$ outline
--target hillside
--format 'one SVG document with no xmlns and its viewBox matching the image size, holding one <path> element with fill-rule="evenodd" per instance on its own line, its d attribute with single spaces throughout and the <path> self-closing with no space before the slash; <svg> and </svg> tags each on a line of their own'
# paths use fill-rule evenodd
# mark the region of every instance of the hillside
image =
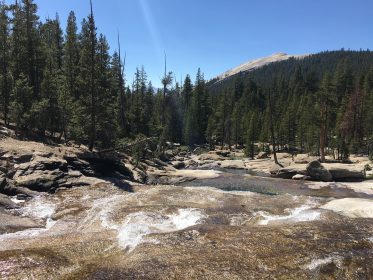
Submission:
<svg viewBox="0 0 373 280">
<path fill-rule="evenodd" d="M 271 63 L 283 61 L 292 58 L 301 59 L 308 55 L 289 55 L 285 53 L 279 52 L 281 53 L 276 53 L 270 56 L 260 58 L 246 62 L 221 74 L 217 77 L 215 78 L 219 81 L 220 81 L 235 75 L 239 73 L 242 73 L 254 70 L 269 64 Z"/>
<path fill-rule="evenodd" d="M 258 147 L 254 146 L 255 142 L 259 141 L 276 145 L 278 150 L 300 150 L 317 155 L 327 147 L 329 154 L 338 159 L 347 158 L 350 152 L 356 152 L 370 154 L 372 149 L 373 123 L 373 51 L 349 51 L 341 50 L 321 53 L 305 56 L 300 59 L 283 55 L 278 55 L 284 60 L 271 63 L 266 63 L 275 57 L 260 59 L 229 71 L 226 78 L 218 82 L 214 79 L 208 83 L 208 88 L 212 111 L 209 117 L 209 126 L 207 130 L 207 134 L 212 143 L 246 145 L 248 153 L 254 154 L 263 149 L 270 149 L 263 146 Z M 249 69 L 250 65 L 255 68 L 250 71 L 238 71 L 238 69 Z M 326 146 L 320 148 L 321 144 Z"/>
</svg>

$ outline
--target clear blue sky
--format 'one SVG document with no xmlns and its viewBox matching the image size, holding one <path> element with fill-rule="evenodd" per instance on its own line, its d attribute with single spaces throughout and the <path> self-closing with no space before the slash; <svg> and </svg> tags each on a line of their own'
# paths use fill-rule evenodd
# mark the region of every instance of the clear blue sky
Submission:
<svg viewBox="0 0 373 280">
<path fill-rule="evenodd" d="M 98 30 L 107 36 L 112 51 L 117 48 L 117 30 L 120 31 L 122 50 L 127 52 L 127 79 L 131 81 L 136 67 L 143 65 L 154 85 L 159 86 L 163 70 L 163 52 L 166 51 L 168 58 L 168 68 L 174 72 L 178 80 L 189 72 L 193 78 L 199 66 L 208 79 L 248 60 L 281 52 L 293 54 L 315 53 L 323 50 L 373 48 L 373 0 L 183 0 L 93 0 L 95 16 Z M 41 21 L 58 13 L 64 28 L 69 10 L 75 10 L 79 23 L 89 12 L 89 0 L 37 0 Z"/>
</svg>

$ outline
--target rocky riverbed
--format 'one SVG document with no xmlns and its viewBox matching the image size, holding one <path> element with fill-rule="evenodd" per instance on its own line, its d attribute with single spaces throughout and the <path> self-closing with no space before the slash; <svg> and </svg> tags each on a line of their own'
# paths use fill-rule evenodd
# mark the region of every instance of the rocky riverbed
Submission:
<svg viewBox="0 0 373 280">
<path fill-rule="evenodd" d="M 42 144 L 9 139 L 1 141 L 3 174 L 2 193 L 0 200 L 0 279 L 272 279 L 371 279 L 373 275 L 373 186 L 370 181 L 356 182 L 322 182 L 270 178 L 270 159 L 258 159 L 253 173 L 253 161 L 238 157 L 230 158 L 220 152 L 207 155 L 178 155 L 172 158 L 173 164 L 158 162 L 141 163 L 140 169 L 135 169 L 130 158 L 110 158 L 90 154 L 82 148 L 54 147 Z M 163 180 L 168 183 L 173 182 L 178 185 L 150 185 L 143 182 L 159 183 Z"/>
</svg>

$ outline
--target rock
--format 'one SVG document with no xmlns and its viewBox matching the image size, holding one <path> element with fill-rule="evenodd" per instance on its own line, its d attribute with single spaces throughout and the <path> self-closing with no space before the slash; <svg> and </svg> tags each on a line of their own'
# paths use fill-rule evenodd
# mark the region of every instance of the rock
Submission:
<svg viewBox="0 0 373 280">
<path fill-rule="evenodd" d="M 51 218 L 54 220 L 58 220 L 66 216 L 73 215 L 82 210 L 74 206 L 74 208 L 65 209 L 56 213 L 53 214 Z"/>
<path fill-rule="evenodd" d="M 344 198 L 342 199 L 338 199 L 330 201 L 324 205 L 319 208 L 334 211 L 342 215 L 352 218 L 373 218 L 373 205 L 372 200 L 368 199 L 356 198 Z"/>
<path fill-rule="evenodd" d="M 220 156 L 225 157 L 231 156 L 229 155 L 231 154 L 230 151 L 225 151 L 219 150 L 212 153 L 215 153 Z"/>
<path fill-rule="evenodd" d="M 217 162 L 213 161 L 214 162 L 206 163 L 202 164 L 198 166 L 198 169 L 215 169 L 220 167 L 221 166 L 221 162 Z"/>
<path fill-rule="evenodd" d="M 19 200 L 27 200 L 29 197 L 24 194 L 17 194 L 16 198 Z"/>
<path fill-rule="evenodd" d="M 215 153 L 205 153 L 198 156 L 200 157 L 198 159 L 201 161 L 211 160 L 214 161 L 219 161 L 224 160 L 224 158 Z"/>
<path fill-rule="evenodd" d="M 78 178 L 82 176 L 83 175 L 80 171 L 74 170 L 69 170 L 67 174 L 68 177 L 73 178 Z"/>
<path fill-rule="evenodd" d="M 40 172 L 36 171 L 29 175 L 20 176 L 15 179 L 15 182 L 17 186 L 25 187 L 31 190 L 45 192 L 53 192 L 58 186 L 58 185 L 64 183 L 59 181 L 64 175 L 63 171 L 57 170 L 52 171 L 46 171 Z"/>
<path fill-rule="evenodd" d="M 269 158 L 269 157 L 268 153 L 264 152 L 259 152 L 259 153 L 256 157 L 256 159 L 264 159 Z"/>
<path fill-rule="evenodd" d="M 13 156 L 13 160 L 17 163 L 23 163 L 31 161 L 31 160 L 33 157 L 33 153 L 26 153 L 22 154 L 17 154 Z"/>
<path fill-rule="evenodd" d="M 0 234 L 9 233 L 20 231 L 31 228 L 41 228 L 44 226 L 43 225 L 36 222 L 29 218 L 16 216 L 5 213 L 0 212 Z"/>
<path fill-rule="evenodd" d="M 277 165 L 275 165 L 272 167 L 271 167 L 270 171 L 273 176 L 273 177 L 285 179 L 292 179 L 295 175 L 299 174 L 300 175 L 306 175 L 307 173 L 306 166 L 304 165 L 299 164 L 295 164 L 293 165 L 292 165 L 285 167 L 282 168 Z"/>
<path fill-rule="evenodd" d="M 310 162 L 307 166 L 307 175 L 308 175 L 313 179 L 319 181 L 329 182 L 333 180 L 332 174 L 318 161 L 317 160 Z"/>
<path fill-rule="evenodd" d="M 222 161 L 220 166 L 223 168 L 230 169 L 246 169 L 246 168 L 245 164 L 243 160 L 224 160 L 226 161 Z"/>
<path fill-rule="evenodd" d="M 331 164 L 325 164 L 325 166 L 330 172 L 332 176 L 333 180 L 340 181 L 364 180 L 365 176 L 364 166 L 360 166 L 338 163 L 333 163 Z"/>
<path fill-rule="evenodd" d="M 7 137 L 14 137 L 16 136 L 14 131 L 6 127 L 2 126 L 0 126 L 0 138 Z"/>
<path fill-rule="evenodd" d="M 308 154 L 297 154 L 294 158 L 294 163 L 297 164 L 307 164 L 312 161 L 315 160 L 317 160 L 317 158 L 313 156 L 309 156 Z"/>
<path fill-rule="evenodd" d="M 192 160 L 188 160 L 187 162 L 186 160 L 186 164 L 185 168 L 194 168 L 198 167 L 198 163 L 196 161 Z"/>
<path fill-rule="evenodd" d="M 176 161 L 178 162 L 172 162 L 173 167 L 177 169 L 181 169 L 185 168 L 185 162 L 181 161 Z"/>
<path fill-rule="evenodd" d="M 6 209 L 11 209 L 18 208 L 17 204 L 12 201 L 8 196 L 1 194 L 0 195 L 0 210 L 1 208 Z"/>
<path fill-rule="evenodd" d="M 2 187 L 0 187 L 0 193 L 10 196 L 13 196 L 21 194 L 26 196 L 29 197 L 34 197 L 38 195 L 38 193 L 27 188 L 19 186 L 16 186 L 12 180 L 7 180 L 5 185 Z"/>
</svg>

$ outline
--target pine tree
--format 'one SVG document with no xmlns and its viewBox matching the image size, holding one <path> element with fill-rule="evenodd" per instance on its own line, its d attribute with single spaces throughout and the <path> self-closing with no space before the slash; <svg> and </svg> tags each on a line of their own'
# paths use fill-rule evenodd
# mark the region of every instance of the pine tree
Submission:
<svg viewBox="0 0 373 280">
<path fill-rule="evenodd" d="M 88 17 L 88 20 L 83 20 L 80 38 L 79 73 L 78 78 L 79 93 L 78 108 L 76 108 L 75 121 L 75 129 L 74 134 L 76 138 L 87 143 L 90 150 L 93 150 L 96 140 L 98 102 L 97 104 L 97 89 L 98 83 L 96 74 L 98 69 L 97 64 L 97 43 L 96 28 L 93 14 L 92 5 L 91 6 L 91 13 Z"/>
<path fill-rule="evenodd" d="M 253 111 L 250 115 L 250 113 L 248 113 L 246 118 L 247 118 L 248 127 L 246 143 L 246 155 L 250 156 L 252 160 L 253 158 L 254 160 L 255 152 L 255 143 L 258 138 L 259 133 L 258 132 L 258 125 L 257 112 Z"/>
<path fill-rule="evenodd" d="M 9 121 L 9 112 L 11 89 L 11 83 L 10 60 L 10 30 L 8 14 L 9 7 L 3 2 L 0 2 L 0 93 L 1 101 L 0 101 L 3 118 L 5 125 L 8 125 Z"/>
<path fill-rule="evenodd" d="M 63 56 L 62 63 L 62 78 L 59 94 L 59 100 L 61 119 L 61 130 L 60 137 L 64 136 L 67 141 L 71 135 L 71 131 L 74 130 L 73 120 L 74 118 L 73 114 L 77 112 L 76 107 L 77 104 L 73 101 L 77 101 L 79 97 L 77 78 L 79 74 L 79 44 L 78 40 L 76 20 L 74 12 L 71 11 L 68 17 L 66 30 L 65 41 L 62 52 Z M 57 46 L 57 52 L 60 53 L 59 48 Z"/>
<path fill-rule="evenodd" d="M 16 127 L 16 133 L 21 134 L 25 130 L 29 128 L 30 120 L 30 109 L 32 105 L 32 96 L 33 94 L 31 86 L 29 86 L 28 79 L 22 73 L 15 82 L 15 86 L 14 86 L 12 95 L 11 112 L 11 120 L 15 123 Z"/>
<path fill-rule="evenodd" d="M 320 130 L 319 135 L 320 143 L 319 141 L 320 160 L 325 163 L 325 149 L 327 145 L 327 136 L 328 124 L 330 120 L 331 112 L 331 108 L 334 103 L 334 99 L 332 94 L 334 88 L 331 80 L 331 76 L 327 73 L 323 78 L 318 94 L 319 118 L 319 124 L 320 122 L 319 128 Z"/>
</svg>

